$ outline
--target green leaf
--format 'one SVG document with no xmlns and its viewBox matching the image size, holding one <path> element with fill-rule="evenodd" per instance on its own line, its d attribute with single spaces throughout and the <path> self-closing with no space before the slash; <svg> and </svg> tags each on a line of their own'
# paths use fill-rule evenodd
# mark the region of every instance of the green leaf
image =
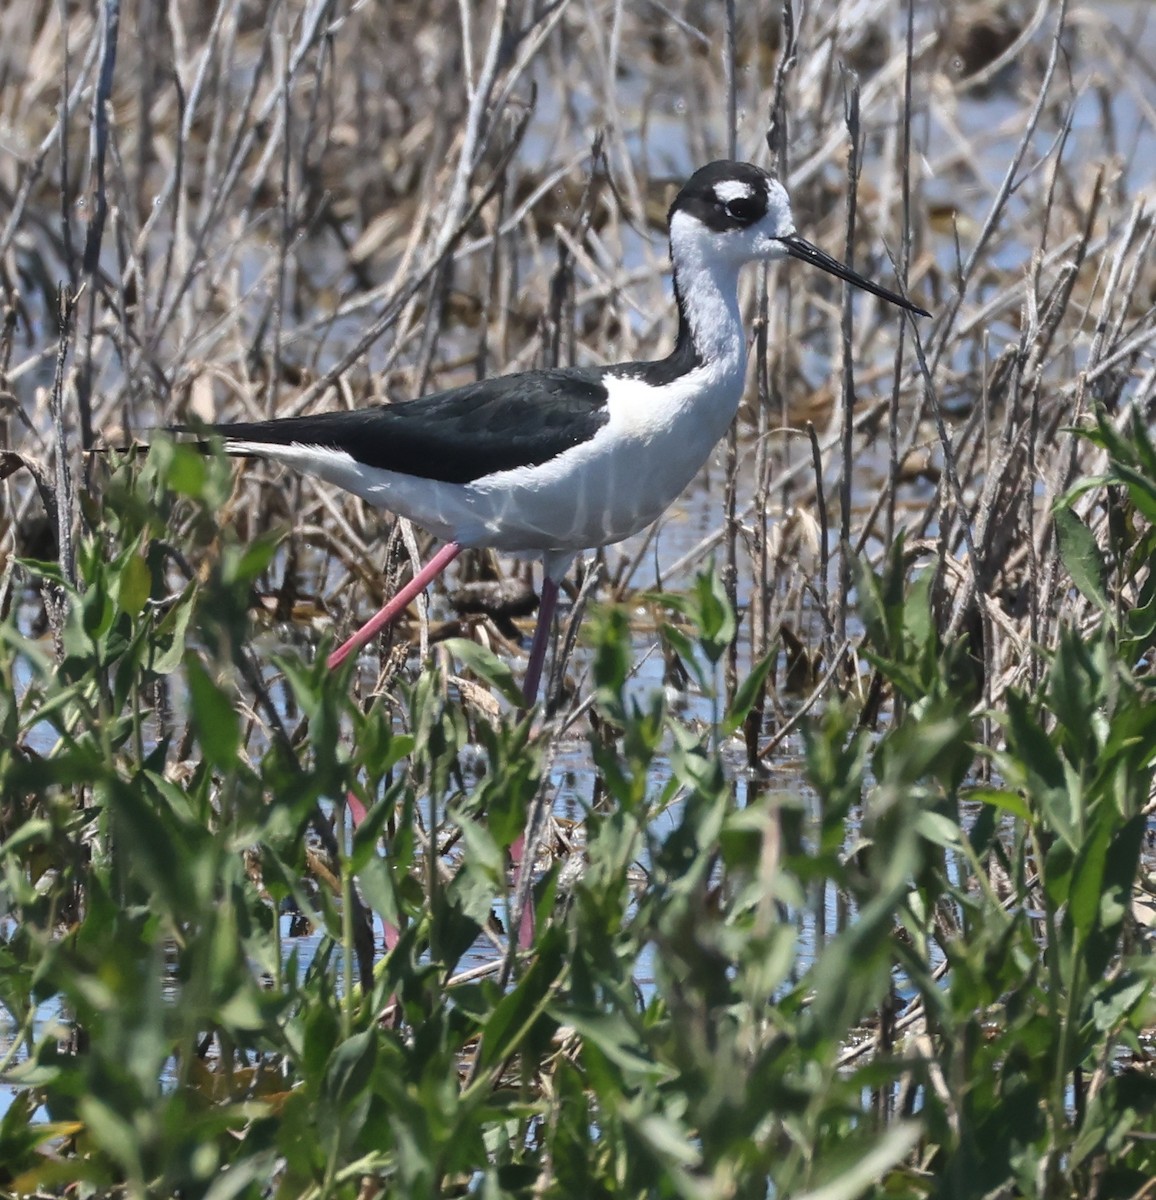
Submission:
<svg viewBox="0 0 1156 1200">
<path fill-rule="evenodd" d="M 116 617 L 116 607 L 106 581 L 102 579 L 83 594 L 80 600 L 81 619 L 84 632 L 99 646 L 111 628 Z"/>
<path fill-rule="evenodd" d="M 693 676 L 703 694 L 709 694 L 711 687 L 710 680 L 698 658 L 693 640 L 679 627 L 670 622 L 663 622 L 659 628 L 660 634 L 680 660 L 685 669 Z"/>
<path fill-rule="evenodd" d="M 140 880 L 151 894 L 153 906 L 182 920 L 188 911 L 194 911 L 197 900 L 193 853 L 205 836 L 180 814 L 166 807 L 155 792 L 140 786 L 133 786 L 119 779 L 111 779 L 102 796 L 113 820 L 119 847 L 126 856 L 131 874 Z"/>
<path fill-rule="evenodd" d="M 17 557 L 13 561 L 31 576 L 50 582 L 63 589 L 71 591 L 71 587 L 66 580 L 59 562 L 47 561 L 21 557 Z"/>
<path fill-rule="evenodd" d="M 366 902 L 374 912 L 387 924 L 397 930 L 402 924 L 402 912 L 397 900 L 393 887 L 388 859 L 378 857 L 370 859 L 358 870 L 357 881 Z"/>
<path fill-rule="evenodd" d="M 150 595 L 152 581 L 151 572 L 144 558 L 135 553 L 129 555 L 121 568 L 116 586 L 118 604 L 121 610 L 132 617 L 138 616 L 143 609 Z"/>
<path fill-rule="evenodd" d="M 376 1059 L 377 1038 L 375 1029 L 367 1029 L 353 1035 L 336 1047 L 327 1064 L 325 1086 L 327 1099 L 339 1113 L 352 1103 L 370 1086 Z"/>
<path fill-rule="evenodd" d="M 1021 820 L 1028 820 L 1030 813 L 1029 807 L 1022 796 L 1017 793 L 1004 789 L 980 787 L 968 791 L 965 798 L 982 804 L 988 804 Z"/>
<path fill-rule="evenodd" d="M 1099 915 L 1105 865 L 1110 840 L 1111 828 L 1106 816 L 1102 814 L 1092 837 L 1082 845 L 1076 856 L 1069 893 L 1069 917 L 1077 932 L 1085 937 L 1091 932 Z"/>
<path fill-rule="evenodd" d="M 1107 573 L 1102 554 L 1094 536 L 1085 523 L 1067 507 L 1057 507 L 1054 514 L 1060 556 L 1075 585 L 1084 597 L 1105 612 L 1112 610 L 1105 584 Z"/>
<path fill-rule="evenodd" d="M 521 688 L 518 684 L 509 665 L 489 650 L 468 639 L 462 638 L 450 638 L 441 644 L 468 669 L 481 680 L 499 692 L 517 710 L 523 706 L 524 700 Z"/>
<path fill-rule="evenodd" d="M 87 1128 L 86 1133 L 100 1150 L 112 1157 L 131 1176 L 144 1176 L 140 1159 L 141 1139 L 132 1122 L 116 1111 L 116 1107 L 96 1095 L 84 1095 L 79 1098 L 79 1112 Z"/>
<path fill-rule="evenodd" d="M 477 1063 L 479 1073 L 504 1061 L 517 1050 L 536 1024 L 543 1018 L 553 994 L 554 985 L 564 963 L 561 937 L 555 929 L 546 930 L 537 945 L 538 955 L 524 976 L 497 1004 L 485 1025 Z"/>
<path fill-rule="evenodd" d="M 1097 985 L 1091 1007 L 1093 1025 L 1098 1032 L 1105 1033 L 1114 1029 L 1134 1011 L 1150 993 L 1153 981 L 1150 976 L 1126 971 L 1120 976 Z"/>
<path fill-rule="evenodd" d="M 1156 481 L 1151 480 L 1133 468 L 1121 462 L 1113 462 L 1112 478 L 1125 486 L 1132 502 L 1148 521 L 1156 524 Z"/>
<path fill-rule="evenodd" d="M 365 862 L 375 851 L 377 842 L 388 819 L 398 813 L 401 797 L 401 783 L 394 785 L 385 796 L 372 805 L 361 822 L 354 828 L 350 861 L 350 868 L 355 872 L 359 871 Z"/>
<path fill-rule="evenodd" d="M 1117 828 L 1118 815 L 1114 806 L 1105 804 L 1103 822 L 1113 827 L 1113 836 L 1105 857 L 1099 898 L 1097 935 L 1089 944 L 1087 953 L 1088 969 L 1093 977 L 1102 977 L 1115 950 L 1121 926 L 1128 911 L 1135 891 L 1140 855 L 1148 822 L 1143 813 L 1139 813 Z"/>
<path fill-rule="evenodd" d="M 281 541 L 281 536 L 277 534 L 270 534 L 258 538 L 245 548 L 238 558 L 228 565 L 232 568 L 223 571 L 224 578 L 230 582 L 254 580 L 264 572 L 272 562 Z"/>
<path fill-rule="evenodd" d="M 208 762 L 221 770 L 235 765 L 241 742 L 240 723 L 231 698 L 211 679 L 198 658 L 190 653 L 186 658 L 189 687 L 190 711 L 199 736 L 201 748 Z"/>
<path fill-rule="evenodd" d="M 1150 597 L 1141 596 L 1141 601 L 1126 614 L 1126 633 L 1143 647 L 1149 647 L 1156 636 L 1156 591 Z M 1156 575 L 1151 575 L 1149 579 L 1156 579 Z"/>
<path fill-rule="evenodd" d="M 693 593 L 697 601 L 697 611 L 693 614 L 700 629 L 700 640 L 705 654 L 711 663 L 717 663 L 729 644 L 734 640 L 737 630 L 737 621 L 735 613 L 729 602 L 721 576 L 712 564 L 711 569 L 701 573 L 696 578 Z"/>
<path fill-rule="evenodd" d="M 642 1032 L 634 1027 L 622 1013 L 579 1010 L 569 1006 L 558 1006 L 550 1008 L 559 1022 L 573 1028 L 585 1044 L 596 1049 L 627 1076 L 631 1084 L 636 1086 L 645 1082 L 654 1087 L 676 1077 L 676 1071 L 657 1060 L 651 1051 Z"/>
<path fill-rule="evenodd" d="M 155 655 L 147 665 L 155 675 L 166 676 L 174 672 L 184 659 L 186 634 L 193 611 L 194 584 L 190 586 L 160 622 L 150 645 Z"/>
<path fill-rule="evenodd" d="M 466 852 L 462 866 L 455 874 L 449 888 L 449 894 L 454 903 L 478 925 L 484 925 L 489 918 L 495 893 L 505 880 L 506 857 L 486 825 L 469 819 L 463 819 L 460 828 Z"/>
<path fill-rule="evenodd" d="M 1013 690 L 1007 693 L 1009 725 L 1009 741 L 1016 755 L 1027 768 L 1028 774 L 1037 788 L 1044 784 L 1050 788 L 1062 788 L 1065 783 L 1065 776 L 1062 762 L 1046 733 L 1032 715 L 1027 700 L 1019 693 Z"/>
<path fill-rule="evenodd" d="M 620 723 L 625 720 L 625 706 L 622 699 L 622 694 L 632 661 L 629 626 L 626 612 L 619 606 L 596 608 L 587 622 L 587 632 L 594 644 L 593 672 L 597 702 L 600 709 L 613 720 Z"/>
<path fill-rule="evenodd" d="M 942 814 L 925 811 L 918 814 L 916 818 L 916 831 L 927 840 L 946 849 L 957 850 L 961 847 L 963 839 L 958 824 Z"/>
<path fill-rule="evenodd" d="M 920 1124 L 906 1121 L 893 1124 L 874 1144 L 868 1152 L 858 1154 L 852 1166 L 829 1183 L 799 1196 L 797 1200 L 853 1200 L 879 1185 L 888 1171 L 900 1163 L 919 1141 L 922 1132 Z"/>
<path fill-rule="evenodd" d="M 52 823 L 42 819 L 32 819 L 24 822 L 13 832 L 12 836 L 0 845 L 0 858 L 12 855 L 33 845 L 40 844 L 49 844 L 52 833 Z"/>
<path fill-rule="evenodd" d="M 183 444 L 167 443 L 168 451 L 172 455 L 167 465 L 167 483 L 171 489 L 181 495 L 194 499 L 200 498 L 204 490 L 208 469 L 208 465 L 204 457 L 198 450 Z M 163 444 L 158 439 L 150 453 L 161 457 L 167 454 L 165 450 L 157 449 Z"/>
<path fill-rule="evenodd" d="M 752 669 L 736 690 L 734 699 L 723 721 L 722 730 L 723 736 L 729 736 L 741 727 L 749 714 L 763 687 L 777 656 L 777 651 L 772 651 L 762 658 Z"/>
</svg>

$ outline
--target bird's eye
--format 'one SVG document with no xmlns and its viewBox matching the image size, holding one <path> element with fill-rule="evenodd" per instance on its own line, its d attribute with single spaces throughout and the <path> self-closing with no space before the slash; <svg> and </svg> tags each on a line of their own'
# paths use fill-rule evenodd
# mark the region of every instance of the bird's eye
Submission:
<svg viewBox="0 0 1156 1200">
<path fill-rule="evenodd" d="M 751 197 L 738 197 L 725 202 L 723 208 L 726 215 L 735 221 L 750 222 L 757 220 L 762 214 L 762 209 L 757 200 Z"/>
</svg>

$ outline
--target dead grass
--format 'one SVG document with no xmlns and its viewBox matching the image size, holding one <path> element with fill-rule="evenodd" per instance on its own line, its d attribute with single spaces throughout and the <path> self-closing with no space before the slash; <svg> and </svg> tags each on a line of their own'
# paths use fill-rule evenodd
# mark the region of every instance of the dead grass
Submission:
<svg viewBox="0 0 1156 1200">
<path fill-rule="evenodd" d="M 0 18 L 0 282 L 7 317 L 0 331 L 1 606 L 31 595 L 13 556 L 65 554 L 83 519 L 77 495 L 99 496 L 103 466 L 83 449 L 175 421 L 242 418 L 364 403 L 545 363 L 598 362 L 662 354 L 673 332 L 662 222 L 672 191 L 692 167 L 726 152 L 731 111 L 738 154 L 778 167 L 807 236 L 886 280 L 895 270 L 935 320 L 906 325 L 872 297 L 844 303 L 831 280 L 797 269 L 747 284 L 757 337 L 747 404 L 726 466 L 735 508 L 727 521 L 717 463 L 707 469 L 715 529 L 687 554 L 661 554 L 662 531 L 606 553 L 603 595 L 653 583 L 679 590 L 714 547 L 735 567 L 744 657 L 758 657 L 790 626 L 814 669 L 795 676 L 811 699 L 834 682 L 866 689 L 869 672 L 854 670 L 850 556 L 879 557 L 902 530 L 913 554 L 936 570 L 943 631 L 972 637 L 989 705 L 1009 683 L 1034 676 L 1059 624 L 1086 616 L 1058 560 L 1048 508 L 1098 458 L 1069 432 L 1099 403 L 1120 422 L 1146 417 L 1156 392 L 1156 276 L 1151 249 L 1156 124 L 1149 63 L 1156 36 L 1146 5 L 969 5 L 937 24 L 938 5 L 916 4 L 909 38 L 906 6 L 890 0 L 848 0 L 799 15 L 788 5 L 743 7 L 728 72 L 723 7 L 681 3 L 432 4 L 222 3 L 216 7 L 131 3 L 90 13 L 51 3 L 9 7 Z M 225 516 L 243 535 L 283 527 L 287 545 L 264 606 L 280 616 L 324 608 L 342 625 L 389 589 L 388 519 L 326 489 L 248 469 Z M 790 727 L 782 703 L 769 697 L 751 748 L 777 746 Z M 1096 528 L 1107 519 L 1089 497 L 1084 517 Z"/>
</svg>

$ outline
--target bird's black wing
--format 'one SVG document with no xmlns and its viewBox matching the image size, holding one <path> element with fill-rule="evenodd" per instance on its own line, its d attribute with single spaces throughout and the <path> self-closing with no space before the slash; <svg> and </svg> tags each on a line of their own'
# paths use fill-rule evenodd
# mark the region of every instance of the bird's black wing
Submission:
<svg viewBox="0 0 1156 1200">
<path fill-rule="evenodd" d="M 349 411 L 210 426 L 211 431 L 228 440 L 276 445 L 310 445 L 343 450 L 365 466 L 454 483 L 470 482 L 491 473 L 544 462 L 592 437 L 609 418 L 603 372 L 597 369 L 539 370 L 485 380 L 408 401 Z"/>
</svg>

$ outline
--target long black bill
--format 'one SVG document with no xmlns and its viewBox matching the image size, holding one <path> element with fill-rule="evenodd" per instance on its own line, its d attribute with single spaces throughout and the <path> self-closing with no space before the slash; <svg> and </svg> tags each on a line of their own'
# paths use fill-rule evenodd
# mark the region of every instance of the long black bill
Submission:
<svg viewBox="0 0 1156 1200">
<path fill-rule="evenodd" d="M 790 256 L 805 262 L 878 296 L 897 306 L 921 316 L 930 317 L 930 313 L 896 293 L 866 279 L 800 236 L 792 234 L 779 239 Z"/>
</svg>

